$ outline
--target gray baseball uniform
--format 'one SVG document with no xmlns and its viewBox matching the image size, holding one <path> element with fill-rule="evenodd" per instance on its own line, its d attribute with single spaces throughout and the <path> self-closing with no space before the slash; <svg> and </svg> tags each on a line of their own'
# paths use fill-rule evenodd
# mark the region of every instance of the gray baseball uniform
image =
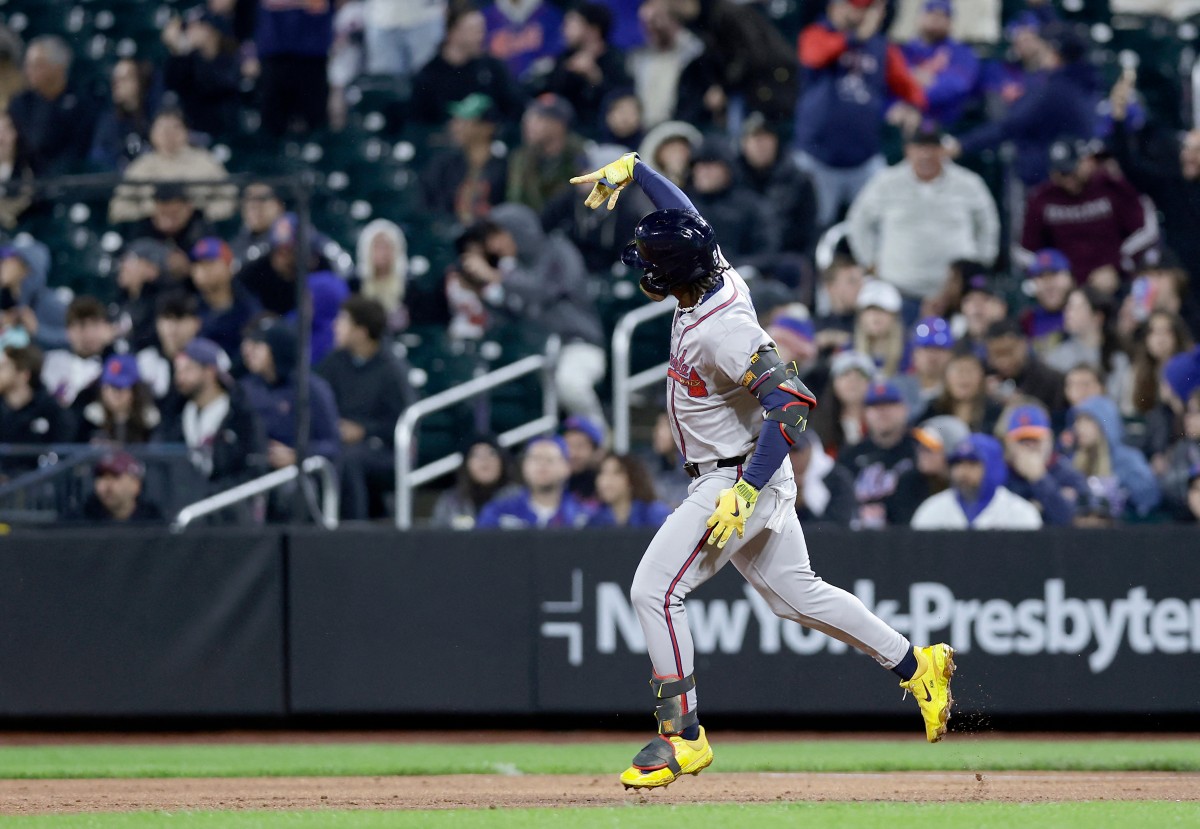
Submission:
<svg viewBox="0 0 1200 829">
<path fill-rule="evenodd" d="M 754 354 L 774 344 L 758 324 L 745 281 L 730 267 L 723 272 L 723 284 L 694 309 L 675 311 L 667 389 L 667 407 L 676 443 L 686 462 L 699 464 L 700 475 L 689 488 L 689 496 L 662 525 L 638 565 L 630 595 L 644 632 L 655 675 L 661 678 L 682 678 L 692 674 L 694 652 L 683 601 L 690 592 L 710 578 L 730 560 L 748 582 L 761 594 L 777 615 L 832 636 L 870 655 L 884 667 L 892 668 L 912 650 L 907 639 L 870 612 L 856 596 L 823 581 L 811 569 L 804 536 L 795 512 L 796 487 L 788 458 L 761 491 L 742 538 L 733 535 L 722 550 L 707 543 L 710 532 L 705 525 L 722 490 L 733 486 L 742 473 L 742 466 L 717 467 L 716 461 L 751 455 L 763 423 L 763 410 L 756 397 L 740 384 Z M 696 690 L 687 693 L 684 711 L 695 710 Z"/>
</svg>

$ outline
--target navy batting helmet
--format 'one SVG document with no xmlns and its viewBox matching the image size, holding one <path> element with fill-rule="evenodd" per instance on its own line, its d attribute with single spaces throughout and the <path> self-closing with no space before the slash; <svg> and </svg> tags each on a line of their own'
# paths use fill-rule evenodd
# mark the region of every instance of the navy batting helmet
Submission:
<svg viewBox="0 0 1200 829">
<path fill-rule="evenodd" d="M 621 259 L 627 266 L 644 269 L 642 284 L 649 292 L 665 296 L 675 287 L 692 283 L 720 270 L 720 259 L 712 226 L 698 214 L 690 210 L 671 208 L 656 211 L 645 216 L 635 228 L 634 240 L 627 245 Z"/>
</svg>

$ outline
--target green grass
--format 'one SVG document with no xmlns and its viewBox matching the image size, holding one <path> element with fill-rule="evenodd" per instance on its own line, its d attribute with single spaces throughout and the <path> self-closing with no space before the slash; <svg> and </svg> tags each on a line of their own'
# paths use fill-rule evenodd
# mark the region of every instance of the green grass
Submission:
<svg viewBox="0 0 1200 829">
<path fill-rule="evenodd" d="M 771 829 L 778 827 L 813 829 L 894 829 L 901 826 L 919 826 L 923 829 L 999 829 L 1050 827 L 1057 829 L 1139 829 L 1143 827 L 1200 827 L 1200 806 L 1165 802 L 1091 802 L 1085 803 L 1007 804 L 991 803 L 918 805 L 886 803 L 798 803 L 755 805 L 635 806 L 564 810 L 559 809 L 383 812 L 351 811 L 271 812 L 213 812 L 94 814 L 0 818 L 0 827 L 52 827 L 56 829 L 143 829 L 160 826 L 175 829 L 362 829 L 419 827 L 433 829 L 554 829 L 661 829 L 665 826 Z"/>
<path fill-rule="evenodd" d="M 534 743 L 476 744 L 388 744 L 384 743 L 200 745 L 77 745 L 0 747 L 0 778 L 189 777 L 417 775 L 480 773 L 570 774 L 604 774 L 623 768 L 639 746 L 625 741 L 549 745 Z M 933 747 L 918 739 L 724 742 L 715 734 L 716 772 L 852 772 L 922 770 L 1081 770 L 1200 771 L 1200 740 L 1125 741 L 1103 740 L 1036 741 L 955 737 Z"/>
</svg>

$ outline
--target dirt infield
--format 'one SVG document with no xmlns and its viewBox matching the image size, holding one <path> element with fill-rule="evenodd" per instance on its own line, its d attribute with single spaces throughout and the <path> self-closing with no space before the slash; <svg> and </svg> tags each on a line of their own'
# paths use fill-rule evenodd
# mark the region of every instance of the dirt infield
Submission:
<svg viewBox="0 0 1200 829">
<path fill-rule="evenodd" d="M 1200 800 L 1200 774 L 1156 773 L 999 772 L 978 774 L 970 772 L 914 772 L 879 774 L 706 774 L 685 778 L 662 790 L 625 792 L 613 776 L 462 775 L 437 777 L 243 778 L 57 780 L 0 780 L 0 815 L 141 810 L 423 809 L 518 807 L 611 806 L 626 804 L 807 801 L 1033 802 L 1103 800 Z"/>
</svg>

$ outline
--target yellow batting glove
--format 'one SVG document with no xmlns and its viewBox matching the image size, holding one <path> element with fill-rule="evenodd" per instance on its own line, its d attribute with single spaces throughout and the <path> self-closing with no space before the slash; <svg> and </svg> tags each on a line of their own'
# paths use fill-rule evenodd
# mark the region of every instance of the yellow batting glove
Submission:
<svg viewBox="0 0 1200 829">
<path fill-rule="evenodd" d="M 627 153 L 617 160 L 594 172 L 569 179 L 571 184 L 594 183 L 594 187 L 585 201 L 585 206 L 595 210 L 607 201 L 607 210 L 613 210 L 620 193 L 633 179 L 633 169 L 639 161 L 638 153 Z"/>
<path fill-rule="evenodd" d="M 707 521 L 707 527 L 713 529 L 707 542 L 716 545 L 718 549 L 722 549 L 735 531 L 740 539 L 744 534 L 745 523 L 752 513 L 759 494 L 757 489 L 740 478 L 732 488 L 722 490 L 718 497 L 715 510 Z"/>
</svg>

